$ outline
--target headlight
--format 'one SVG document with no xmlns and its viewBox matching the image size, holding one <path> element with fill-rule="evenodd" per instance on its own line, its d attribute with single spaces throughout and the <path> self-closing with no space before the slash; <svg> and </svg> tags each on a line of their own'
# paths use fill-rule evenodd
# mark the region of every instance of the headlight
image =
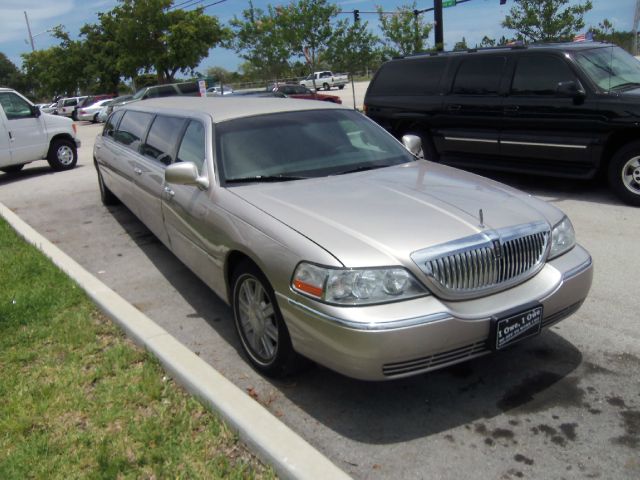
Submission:
<svg viewBox="0 0 640 480">
<path fill-rule="evenodd" d="M 564 217 L 562 221 L 557 224 L 552 230 L 551 237 L 551 246 L 549 256 L 548 258 L 551 259 L 563 254 L 575 246 L 575 232 L 571 223 L 567 217 Z"/>
<path fill-rule="evenodd" d="M 342 305 L 361 305 L 390 302 L 421 296 L 430 293 L 405 269 L 400 267 L 386 268 L 356 269 L 344 269 L 328 268 L 302 262 L 297 267 L 292 280 L 292 288 L 296 291 L 326 303 Z"/>
</svg>

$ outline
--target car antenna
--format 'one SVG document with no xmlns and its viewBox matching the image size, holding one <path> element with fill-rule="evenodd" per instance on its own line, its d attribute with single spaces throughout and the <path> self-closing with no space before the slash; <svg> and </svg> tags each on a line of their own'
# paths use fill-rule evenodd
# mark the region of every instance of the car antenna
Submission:
<svg viewBox="0 0 640 480">
<path fill-rule="evenodd" d="M 478 225 L 482 228 L 486 227 L 485 226 L 484 223 L 484 219 L 483 210 L 481 209 L 479 209 L 479 218 L 480 224 Z"/>
</svg>

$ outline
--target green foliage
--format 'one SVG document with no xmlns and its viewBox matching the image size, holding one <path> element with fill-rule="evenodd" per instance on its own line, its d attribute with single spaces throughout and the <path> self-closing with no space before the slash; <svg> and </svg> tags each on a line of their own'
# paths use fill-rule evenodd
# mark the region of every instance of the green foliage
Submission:
<svg viewBox="0 0 640 480">
<path fill-rule="evenodd" d="M 25 85 L 25 78 L 18 68 L 12 63 L 4 53 L 0 52 L 0 86 L 12 88 L 23 92 Z"/>
<path fill-rule="evenodd" d="M 496 46 L 496 40 L 485 35 L 482 39 L 479 45 L 476 45 L 481 48 L 492 47 Z"/>
<path fill-rule="evenodd" d="M 627 31 L 617 31 L 612 23 L 607 19 L 605 19 L 596 26 L 589 29 L 594 34 L 594 38 L 599 41 L 606 41 L 617 45 L 626 50 L 630 53 L 635 55 L 634 48 L 635 48 L 633 32 Z"/>
<path fill-rule="evenodd" d="M 570 0 L 513 0 L 516 4 L 502 22 L 502 26 L 516 32 L 517 38 L 530 42 L 541 42 L 570 41 L 585 25 L 583 18 L 584 14 L 593 8 L 590 0 L 575 5 L 567 6 Z"/>
<path fill-rule="evenodd" d="M 398 7 L 395 13 L 391 15 L 384 14 L 382 7 L 377 7 L 380 23 L 380 27 L 384 36 L 382 40 L 383 46 L 383 52 L 387 57 L 404 56 L 425 51 L 426 41 L 432 29 L 432 25 L 425 22 L 423 15 L 414 15 L 413 11 L 417 8 L 415 0 L 412 4 Z"/>
<path fill-rule="evenodd" d="M 334 29 L 334 33 L 328 43 L 327 48 L 322 57 L 322 60 L 329 64 L 336 71 L 349 72 L 354 73 L 376 68 L 381 62 L 381 52 L 378 46 L 379 40 L 376 36 L 369 31 L 367 22 L 360 22 L 353 24 L 346 20 L 340 20 Z"/>
<path fill-rule="evenodd" d="M 164 374 L 157 361 L 142 349 L 136 347 L 109 321 L 100 315 L 81 289 L 71 281 L 42 254 L 19 238 L 4 221 L 0 222 L 0 309 L 0 479 L 42 478 L 53 479 L 84 478 L 274 478 L 274 473 L 256 461 L 237 440 L 233 432 Z"/>
<path fill-rule="evenodd" d="M 456 42 L 453 49 L 454 51 L 463 50 L 467 50 L 468 48 L 468 46 L 465 37 L 463 37 L 461 41 Z"/>
</svg>

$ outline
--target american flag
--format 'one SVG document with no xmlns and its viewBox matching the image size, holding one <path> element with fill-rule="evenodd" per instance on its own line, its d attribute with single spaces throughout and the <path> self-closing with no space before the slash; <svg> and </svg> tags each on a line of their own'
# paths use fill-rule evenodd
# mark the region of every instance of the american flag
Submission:
<svg viewBox="0 0 640 480">
<path fill-rule="evenodd" d="M 593 41 L 593 34 L 591 31 L 587 31 L 589 32 L 579 34 L 574 37 L 573 42 L 578 42 Z"/>
</svg>

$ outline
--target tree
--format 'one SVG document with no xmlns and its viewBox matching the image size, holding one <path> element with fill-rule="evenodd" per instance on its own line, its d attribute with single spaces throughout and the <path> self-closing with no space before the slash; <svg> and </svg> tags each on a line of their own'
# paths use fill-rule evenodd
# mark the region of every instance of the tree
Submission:
<svg viewBox="0 0 640 480">
<path fill-rule="evenodd" d="M 463 37 L 461 41 L 455 43 L 453 50 L 455 51 L 462 50 L 467 50 L 468 48 L 468 46 L 465 37 Z"/>
<path fill-rule="evenodd" d="M 85 24 L 80 31 L 84 41 L 85 58 L 83 64 L 83 76 L 90 81 L 89 89 L 90 93 L 118 93 L 122 72 L 118 66 L 117 58 L 122 47 L 117 42 L 114 29 L 110 27 L 108 22 L 97 24 Z M 102 18 L 103 13 L 98 16 Z"/>
<path fill-rule="evenodd" d="M 617 31 L 612 23 L 607 19 L 605 19 L 599 23 L 597 27 L 592 27 L 588 30 L 593 33 L 594 39 L 613 43 L 628 51 L 630 53 L 634 54 L 633 50 L 634 50 L 633 32 L 627 31 Z"/>
<path fill-rule="evenodd" d="M 496 45 L 496 40 L 485 35 L 478 46 L 481 48 L 491 47 L 495 47 Z"/>
<path fill-rule="evenodd" d="M 326 51 L 322 59 L 328 63 L 334 71 L 359 72 L 377 66 L 380 62 L 381 56 L 381 52 L 377 45 L 380 42 L 378 38 L 368 30 L 368 22 L 363 23 L 359 22 L 351 24 L 346 20 L 340 20 L 334 29 L 334 33 L 328 43 Z"/>
<path fill-rule="evenodd" d="M 278 15 L 275 9 L 269 4 L 267 12 L 253 7 L 253 3 L 249 1 L 249 8 L 242 12 L 242 18 L 234 17 L 229 23 L 234 35 L 228 39 L 225 46 L 234 50 L 247 62 L 242 68 L 243 72 L 250 77 L 259 76 L 261 71 L 265 76 L 275 78 L 282 78 L 289 69 L 289 59 L 291 55 L 291 51 L 287 43 L 285 32 L 285 25 L 278 21 Z"/>
<path fill-rule="evenodd" d="M 426 41 L 432 29 L 432 25 L 426 23 L 420 14 L 414 14 L 416 7 L 415 1 L 410 5 L 403 5 L 397 8 L 395 13 L 390 15 L 383 13 L 382 7 L 377 7 L 380 23 L 380 27 L 384 36 L 382 40 L 384 54 L 389 57 L 400 56 L 404 56 L 424 51 L 425 47 Z"/>
<path fill-rule="evenodd" d="M 205 15 L 202 8 L 189 11 L 178 9 L 170 10 L 173 0 L 120 0 L 120 4 L 100 17 L 101 24 L 106 31 L 113 32 L 115 40 L 121 47 L 117 55 L 117 67 L 124 75 L 133 78 L 140 72 L 155 70 L 159 83 L 171 82 L 178 72 L 186 73 L 192 71 L 208 53 L 209 49 L 221 42 L 228 33 L 219 23 L 216 17 Z"/>
<path fill-rule="evenodd" d="M 593 8 L 590 0 L 568 7 L 569 0 L 513 0 L 517 5 L 511 8 L 510 12 L 502 22 L 502 26 L 511 30 L 515 30 L 517 38 L 530 42 L 547 42 L 572 40 L 576 33 L 583 29 L 585 25 L 583 18 L 584 14 Z"/>
<path fill-rule="evenodd" d="M 0 52 L 0 86 L 12 88 L 22 91 L 25 86 L 25 78 L 17 67 L 8 58 L 4 53 Z"/>
</svg>

